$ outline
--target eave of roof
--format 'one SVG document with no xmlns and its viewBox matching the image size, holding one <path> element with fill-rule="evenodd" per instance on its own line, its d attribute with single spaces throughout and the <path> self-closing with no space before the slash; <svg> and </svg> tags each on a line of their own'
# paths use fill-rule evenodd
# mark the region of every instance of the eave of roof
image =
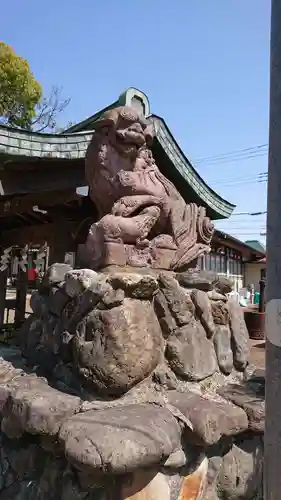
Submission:
<svg viewBox="0 0 281 500">
<path fill-rule="evenodd" d="M 262 252 L 256 249 L 255 249 L 251 246 L 235 237 L 226 233 L 216 229 L 215 232 L 215 236 L 220 239 L 224 240 L 228 240 L 230 244 L 232 242 L 247 250 L 261 258 L 265 257 L 265 252 Z"/>
<path fill-rule="evenodd" d="M 185 180 L 191 187 L 198 197 L 204 199 L 208 206 L 223 218 L 229 218 L 236 206 L 232 204 L 218 195 L 214 190 L 210 188 L 194 168 L 179 146 L 163 118 L 153 114 L 147 119 L 153 122 L 155 132 L 155 136 L 166 154 Z"/>
<path fill-rule="evenodd" d="M 0 156 L 5 157 L 4 164 L 11 156 L 41 158 L 47 158 L 56 160 L 84 158 L 89 143 L 92 138 L 93 130 L 88 130 L 104 111 L 123 104 L 127 104 L 128 99 L 128 95 L 132 96 L 132 92 L 142 95 L 148 104 L 148 98 L 136 89 L 130 88 L 121 95 L 119 99 L 109 106 L 100 111 L 91 117 L 78 124 L 71 127 L 62 134 L 46 134 L 29 132 L 4 126 L 0 126 Z M 182 178 L 190 187 L 202 204 L 206 205 L 209 209 L 214 219 L 219 219 L 228 218 L 236 207 L 218 195 L 215 191 L 210 188 L 196 171 L 179 146 L 163 119 L 156 115 L 149 115 L 148 118 L 153 124 L 155 131 L 155 137 L 166 156 L 172 163 Z"/>
<path fill-rule="evenodd" d="M 265 247 L 259 242 L 261 241 L 255 240 L 247 240 L 245 243 L 249 246 L 256 250 L 260 251 L 264 253 L 265 251 Z"/>
</svg>

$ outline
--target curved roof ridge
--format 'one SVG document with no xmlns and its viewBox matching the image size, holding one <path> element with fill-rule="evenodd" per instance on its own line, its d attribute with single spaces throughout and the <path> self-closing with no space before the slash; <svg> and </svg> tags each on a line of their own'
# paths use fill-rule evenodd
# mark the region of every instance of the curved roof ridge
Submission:
<svg viewBox="0 0 281 500">
<path fill-rule="evenodd" d="M 210 187 L 208 185 L 195 169 L 175 139 L 164 119 L 152 113 L 148 118 L 148 120 L 152 120 L 154 125 L 156 137 L 165 151 L 170 158 L 172 162 L 177 164 L 177 167 L 185 179 L 191 186 L 199 197 L 203 196 L 207 200 L 214 210 L 223 211 L 224 217 L 229 217 L 235 208 L 236 206 L 223 198 Z M 161 123 L 161 127 L 157 126 L 157 121 Z"/>
</svg>

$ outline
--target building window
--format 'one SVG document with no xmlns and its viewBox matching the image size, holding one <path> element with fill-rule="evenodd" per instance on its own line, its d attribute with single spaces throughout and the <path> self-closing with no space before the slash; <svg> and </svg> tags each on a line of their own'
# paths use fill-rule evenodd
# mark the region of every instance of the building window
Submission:
<svg viewBox="0 0 281 500">
<path fill-rule="evenodd" d="M 238 270 L 237 274 L 240 275 L 244 274 L 243 273 L 242 257 L 240 255 L 237 262 L 238 262 Z"/>
<path fill-rule="evenodd" d="M 226 258 L 225 254 L 216 252 L 210 252 L 212 253 L 206 255 L 205 258 L 205 269 L 212 272 L 217 273 L 222 273 L 220 274 L 226 273 Z"/>
<path fill-rule="evenodd" d="M 221 271 L 221 256 L 220 254 L 216 254 L 215 256 L 216 262 L 216 272 L 220 273 Z"/>
<path fill-rule="evenodd" d="M 232 250 L 230 250 L 229 253 L 229 274 L 233 275 L 237 275 L 241 276 L 243 273 L 242 269 L 243 269 L 242 261 L 242 257 L 241 255 L 236 253 Z"/>
<path fill-rule="evenodd" d="M 212 272 L 216 272 L 216 255 L 213 253 L 211 253 L 210 256 L 210 269 Z"/>
</svg>

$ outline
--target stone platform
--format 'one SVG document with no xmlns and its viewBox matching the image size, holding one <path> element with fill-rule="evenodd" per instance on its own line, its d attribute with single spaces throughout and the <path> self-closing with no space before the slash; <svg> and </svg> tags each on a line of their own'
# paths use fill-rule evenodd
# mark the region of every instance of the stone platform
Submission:
<svg viewBox="0 0 281 500">
<path fill-rule="evenodd" d="M 23 326 L 19 340 L 20 348 L 4 348 L 0 354 L 0 412 L 1 416 L 0 499 L 112 500 L 262 500 L 264 406 L 264 376 L 248 364 L 248 336 L 239 306 L 228 299 L 228 284 L 217 278 L 191 273 L 154 275 L 113 271 L 102 273 L 86 270 L 72 270 L 64 265 L 54 265 L 49 269 L 40 290 L 31 297 L 32 315 Z"/>
</svg>

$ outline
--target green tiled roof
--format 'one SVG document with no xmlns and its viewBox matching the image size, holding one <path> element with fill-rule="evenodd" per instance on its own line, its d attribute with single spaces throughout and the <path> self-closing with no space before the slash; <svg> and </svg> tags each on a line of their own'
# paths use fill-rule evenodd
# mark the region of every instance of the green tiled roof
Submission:
<svg viewBox="0 0 281 500">
<path fill-rule="evenodd" d="M 222 198 L 206 184 L 193 167 L 180 148 L 163 119 L 155 115 L 150 115 L 148 98 L 136 89 L 131 88 L 122 94 L 119 99 L 109 106 L 86 120 L 72 127 L 62 134 L 46 134 L 29 132 L 4 126 L 0 126 L 0 156 L 4 155 L 11 158 L 18 157 L 52 158 L 57 160 L 64 159 L 73 159 L 84 158 L 89 143 L 93 133 L 93 124 L 97 119 L 106 109 L 110 109 L 120 105 L 130 105 L 130 100 L 136 95 L 138 99 L 142 95 L 144 105 L 145 113 L 149 121 L 153 124 L 155 131 L 155 139 L 168 159 L 176 170 L 202 203 L 211 209 L 214 218 L 228 218 L 236 207 Z"/>
<path fill-rule="evenodd" d="M 87 148 L 92 136 L 91 132 L 72 134 L 57 135 L 51 134 L 34 133 L 2 126 L 0 126 L 0 154 L 31 157 L 44 158 L 71 159 L 84 158 Z"/>
<path fill-rule="evenodd" d="M 265 247 L 259 242 L 261 241 L 255 240 L 247 240 L 245 243 L 250 247 L 259 252 L 265 253 L 266 252 Z"/>
</svg>

